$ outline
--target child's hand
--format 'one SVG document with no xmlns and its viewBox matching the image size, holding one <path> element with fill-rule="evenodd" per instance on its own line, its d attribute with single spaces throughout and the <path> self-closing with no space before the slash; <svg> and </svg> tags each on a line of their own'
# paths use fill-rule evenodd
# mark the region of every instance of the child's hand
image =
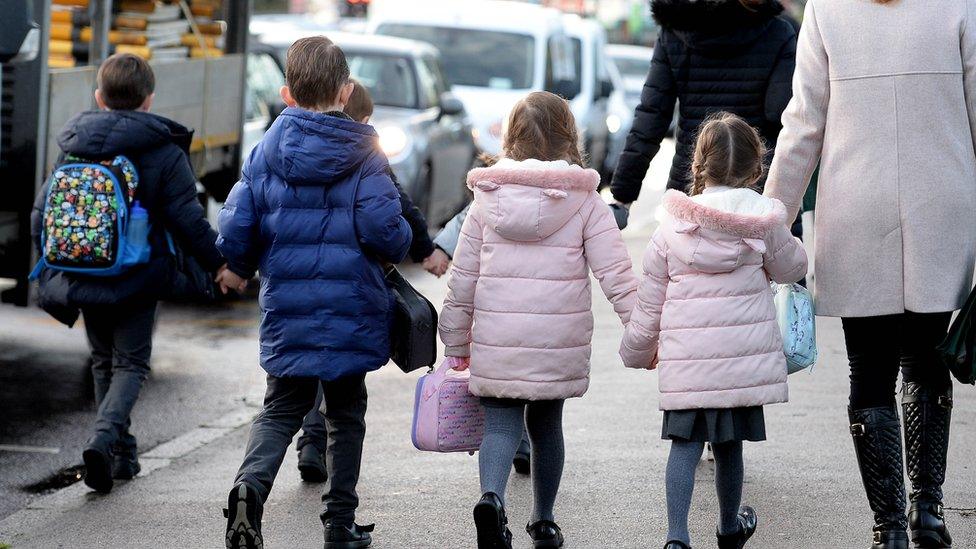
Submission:
<svg viewBox="0 0 976 549">
<path fill-rule="evenodd" d="M 450 365 L 451 369 L 458 371 L 464 371 L 468 369 L 470 365 L 470 357 L 449 357 Z"/>
<path fill-rule="evenodd" d="M 444 251 L 437 247 L 432 254 L 423 260 L 422 265 L 425 270 L 439 278 L 446 273 L 450 265 L 451 260 Z"/>
<path fill-rule="evenodd" d="M 222 293 L 226 295 L 229 290 L 233 289 L 239 293 L 243 293 L 247 285 L 247 280 L 246 280 L 229 270 L 225 263 L 218 271 L 215 281 L 219 286 Z"/>
</svg>

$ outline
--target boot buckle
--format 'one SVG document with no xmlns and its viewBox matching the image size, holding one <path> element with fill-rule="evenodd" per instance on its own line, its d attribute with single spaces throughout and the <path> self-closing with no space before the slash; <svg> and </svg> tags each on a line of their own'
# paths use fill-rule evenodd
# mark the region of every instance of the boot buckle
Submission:
<svg viewBox="0 0 976 549">
<path fill-rule="evenodd" d="M 873 533 L 873 543 L 877 545 L 880 545 L 883 541 L 882 531 L 876 529 Z"/>
<path fill-rule="evenodd" d="M 949 409 L 953 408 L 953 400 L 951 396 L 947 395 L 940 395 L 937 400 L 938 405 L 944 408 Z"/>
<path fill-rule="evenodd" d="M 855 423 L 850 425 L 850 432 L 852 436 L 856 437 L 860 437 L 866 435 L 866 427 L 864 423 Z"/>
</svg>

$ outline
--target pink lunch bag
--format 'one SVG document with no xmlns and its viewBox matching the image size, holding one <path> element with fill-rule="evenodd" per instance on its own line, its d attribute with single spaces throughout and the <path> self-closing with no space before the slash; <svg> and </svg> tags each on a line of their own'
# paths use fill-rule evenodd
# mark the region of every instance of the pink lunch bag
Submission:
<svg viewBox="0 0 976 549">
<path fill-rule="evenodd" d="M 418 381 L 416 386 L 412 435 L 413 444 L 418 450 L 440 452 L 473 452 L 479 449 L 483 437 L 484 427 L 484 415 L 478 397 L 471 395 L 468 390 L 469 373 L 452 371 L 453 360 L 448 357 L 435 372 L 422 376 Z"/>
</svg>

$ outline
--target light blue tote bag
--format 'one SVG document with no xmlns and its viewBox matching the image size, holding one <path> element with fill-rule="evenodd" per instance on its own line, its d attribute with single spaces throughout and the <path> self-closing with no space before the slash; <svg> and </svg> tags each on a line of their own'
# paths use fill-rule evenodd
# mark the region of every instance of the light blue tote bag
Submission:
<svg viewBox="0 0 976 549">
<path fill-rule="evenodd" d="M 798 284 L 777 284 L 773 283 L 772 287 L 777 315 L 777 321 L 784 344 L 784 352 L 787 359 L 788 375 L 810 367 L 816 362 L 818 354 L 817 349 L 815 327 L 815 312 L 813 298 L 809 290 Z"/>
</svg>

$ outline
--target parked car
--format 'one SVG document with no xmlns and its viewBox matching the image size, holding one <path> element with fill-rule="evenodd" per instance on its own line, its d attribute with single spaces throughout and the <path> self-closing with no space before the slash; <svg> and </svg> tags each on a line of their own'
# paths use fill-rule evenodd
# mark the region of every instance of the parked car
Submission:
<svg viewBox="0 0 976 549">
<path fill-rule="evenodd" d="M 375 104 L 375 111 L 370 123 L 377 129 L 380 145 L 400 183 L 433 224 L 440 225 L 452 217 L 469 199 L 463 182 L 477 155 L 472 128 L 462 102 L 451 94 L 442 74 L 439 52 L 433 47 L 417 41 L 386 37 L 335 32 L 327 34 L 345 53 L 352 75 L 370 91 Z M 302 37 L 321 33 L 297 31 L 262 34 L 258 40 L 274 52 L 280 64 L 284 66 L 287 51 L 293 42 Z"/>
<path fill-rule="evenodd" d="M 579 127 L 589 165 L 601 172 L 601 176 L 605 176 L 603 170 L 608 155 L 610 135 L 606 121 L 608 114 L 608 103 L 614 88 L 610 78 L 604 51 L 606 44 L 606 32 L 600 23 L 592 19 L 585 19 L 575 15 L 566 15 L 564 18 L 565 28 L 571 44 L 571 52 L 575 67 L 574 71 L 578 76 L 575 94 L 567 97 Z M 603 184 L 609 184 L 609 180 L 604 180 Z"/>
<path fill-rule="evenodd" d="M 418 0 L 409 2 L 388 2 L 376 5 L 370 15 L 370 29 L 377 34 L 413 39 L 429 43 L 440 50 L 444 72 L 452 90 L 466 105 L 473 121 L 479 147 L 490 154 L 499 154 L 503 121 L 516 101 L 530 91 L 547 90 L 572 98 L 579 84 L 560 11 L 534 5 L 500 0 L 482 0 L 466 2 L 445 2 Z"/>
<path fill-rule="evenodd" d="M 248 53 L 243 131 L 241 152 L 243 161 L 262 138 L 274 119 L 285 107 L 280 96 L 280 89 L 285 83 L 284 68 L 279 62 L 273 49 L 252 44 Z"/>
<path fill-rule="evenodd" d="M 648 74 L 653 53 L 653 48 L 638 46 L 615 44 L 609 44 L 604 49 L 608 64 L 608 70 L 613 89 L 609 99 L 606 123 L 610 137 L 610 144 L 604 167 L 604 171 L 609 181 L 624 147 L 633 122 L 635 111 L 639 104 L 644 83 Z M 677 109 L 668 135 L 673 135 L 677 118 Z"/>
</svg>

